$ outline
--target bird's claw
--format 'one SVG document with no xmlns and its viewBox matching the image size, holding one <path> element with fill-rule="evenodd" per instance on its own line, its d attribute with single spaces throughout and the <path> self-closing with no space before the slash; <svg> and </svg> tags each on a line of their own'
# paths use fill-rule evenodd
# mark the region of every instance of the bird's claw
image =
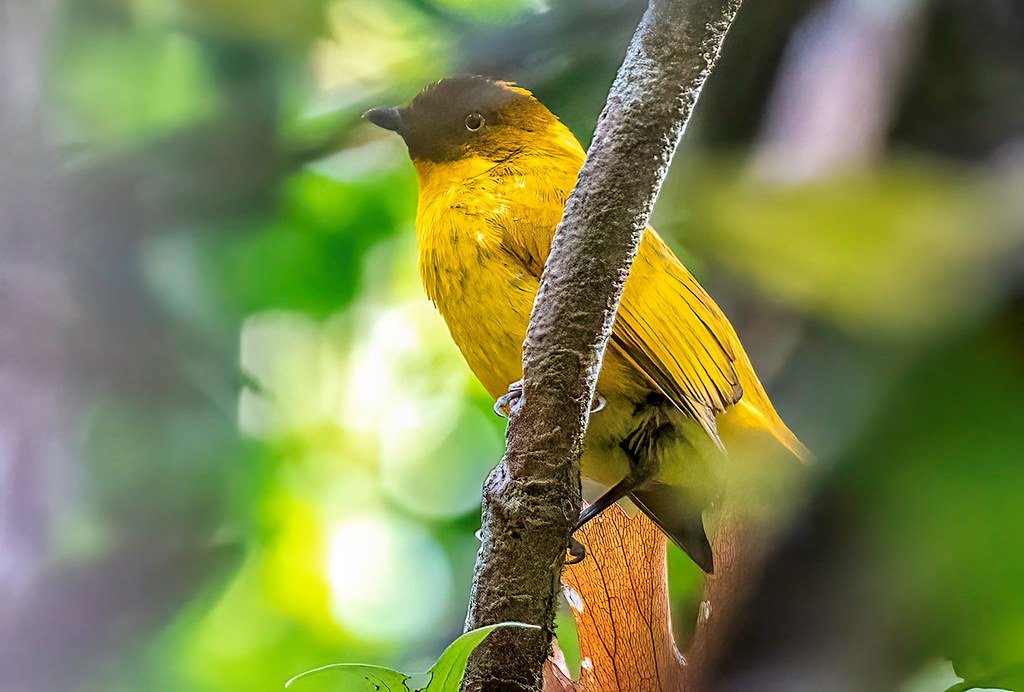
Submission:
<svg viewBox="0 0 1024 692">
<path fill-rule="evenodd" d="M 523 394 L 523 381 L 519 380 L 509 386 L 508 392 L 496 400 L 493 409 L 495 414 L 501 417 L 508 418 L 512 411 L 520 405 Z"/>
<path fill-rule="evenodd" d="M 513 409 L 517 408 L 521 402 L 523 394 L 523 381 L 519 380 L 509 386 L 508 392 L 497 399 L 493 407 L 495 414 L 501 417 L 507 418 Z M 604 409 L 607 405 L 607 401 L 600 393 L 596 393 L 590 410 L 591 414 L 596 413 Z"/>
<path fill-rule="evenodd" d="M 564 564 L 571 565 L 581 563 L 586 556 L 586 549 L 584 545 L 572 536 L 570 535 L 568 552 L 569 554 Z"/>
</svg>

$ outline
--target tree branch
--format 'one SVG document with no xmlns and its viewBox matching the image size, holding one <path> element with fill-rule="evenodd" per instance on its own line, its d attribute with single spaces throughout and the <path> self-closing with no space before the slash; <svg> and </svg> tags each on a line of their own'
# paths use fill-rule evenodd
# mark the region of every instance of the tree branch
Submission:
<svg viewBox="0 0 1024 692">
<path fill-rule="evenodd" d="M 540 690 L 542 666 L 548 655 L 564 553 L 581 505 L 579 461 L 597 377 L 625 280 L 675 149 L 741 0 L 651 0 L 613 85 L 578 182 L 555 235 L 524 346 L 524 396 L 510 416 L 505 457 L 489 476 L 484 489 L 483 543 L 478 557 L 466 626 L 470 628 L 511 620 L 539 624 L 543 631 L 513 630 L 493 634 L 472 658 L 463 689 Z"/>
</svg>

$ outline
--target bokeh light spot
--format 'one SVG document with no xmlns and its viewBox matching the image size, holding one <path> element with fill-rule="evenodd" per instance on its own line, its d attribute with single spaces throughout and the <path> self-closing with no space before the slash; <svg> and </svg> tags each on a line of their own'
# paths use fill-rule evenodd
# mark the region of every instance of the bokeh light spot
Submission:
<svg viewBox="0 0 1024 692">
<path fill-rule="evenodd" d="M 330 588 L 332 613 L 339 624 L 353 634 L 366 639 L 407 640 L 422 636 L 437 624 L 444 614 L 451 594 L 452 582 L 450 567 L 441 548 L 433 538 L 414 525 L 376 517 L 361 517 L 340 525 L 330 535 L 327 550 L 327 569 Z"/>
</svg>

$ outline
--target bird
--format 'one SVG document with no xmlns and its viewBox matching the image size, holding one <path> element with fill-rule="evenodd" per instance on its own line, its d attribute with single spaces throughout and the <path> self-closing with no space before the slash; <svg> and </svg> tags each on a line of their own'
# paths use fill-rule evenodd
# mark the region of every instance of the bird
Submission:
<svg viewBox="0 0 1024 692">
<path fill-rule="evenodd" d="M 371 109 L 363 115 L 370 123 L 401 135 L 418 178 L 416 229 L 419 272 L 426 293 L 439 312 L 470 369 L 502 408 L 521 386 L 523 344 L 553 236 L 585 160 L 585 151 L 573 133 L 529 91 L 514 83 L 474 75 L 445 78 L 426 87 L 405 106 Z M 621 298 L 597 382 L 599 401 L 592 412 L 584 441 L 580 472 L 605 491 L 583 510 L 574 532 L 609 506 L 628 497 L 706 573 L 714 573 L 714 558 L 703 517 L 716 494 L 715 467 L 726 462 L 731 439 L 750 437 L 785 450 L 784 454 L 808 461 L 810 453 L 776 413 L 730 321 L 655 230 L 646 227 Z M 583 558 L 582 546 L 571 540 L 572 562 Z"/>
</svg>

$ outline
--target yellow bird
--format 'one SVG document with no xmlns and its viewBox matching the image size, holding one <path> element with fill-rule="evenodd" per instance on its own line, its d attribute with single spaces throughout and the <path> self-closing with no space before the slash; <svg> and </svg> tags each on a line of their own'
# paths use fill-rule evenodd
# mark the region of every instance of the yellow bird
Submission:
<svg viewBox="0 0 1024 692">
<path fill-rule="evenodd" d="M 427 294 L 436 306 L 468 364 L 491 395 L 500 400 L 522 376 L 522 345 L 554 232 L 585 159 L 585 152 L 570 130 L 526 89 L 480 77 L 455 77 L 428 86 L 407 107 L 371 109 L 365 116 L 374 124 L 402 135 L 419 178 L 417 230 L 420 273 Z M 730 322 L 653 228 L 647 227 L 627 281 L 597 383 L 603 406 L 590 417 L 581 472 L 609 490 L 583 512 L 578 527 L 627 495 L 706 572 L 713 572 L 713 557 L 701 515 L 712 497 L 713 467 L 723 461 L 732 436 L 762 435 L 804 459 L 809 453 L 775 412 Z"/>
</svg>

